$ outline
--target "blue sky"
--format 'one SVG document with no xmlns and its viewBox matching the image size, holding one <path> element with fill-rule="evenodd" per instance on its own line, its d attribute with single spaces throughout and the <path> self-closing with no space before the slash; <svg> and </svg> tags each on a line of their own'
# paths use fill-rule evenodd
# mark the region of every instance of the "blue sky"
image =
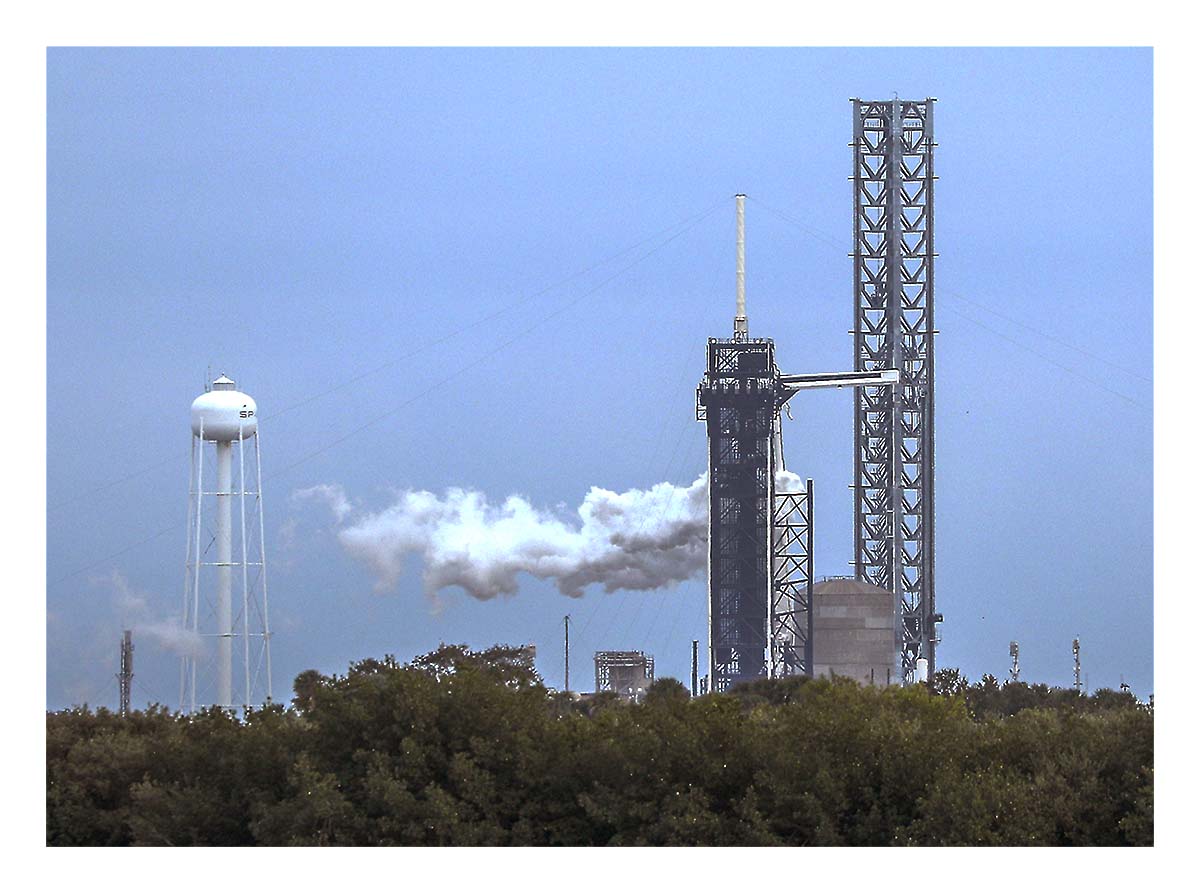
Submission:
<svg viewBox="0 0 1200 893">
<path fill-rule="evenodd" d="M 209 368 L 232 375 L 260 404 L 277 692 L 305 667 L 341 672 L 350 660 L 391 652 L 405 659 L 445 641 L 535 643 L 547 683 L 561 684 L 561 615 L 572 613 L 572 682 L 590 679 L 592 650 L 639 648 L 655 654 L 660 674 L 688 678 L 691 640 L 706 638 L 703 580 L 665 591 L 563 596 L 548 583 L 525 577 L 517 595 L 481 602 L 455 590 L 429 600 L 413 563 L 395 592 L 376 593 L 371 572 L 341 549 L 329 511 L 290 495 L 313 484 L 340 484 L 360 513 L 385 509 L 397 489 L 477 488 L 495 501 L 517 493 L 539 507 L 576 506 L 593 484 L 615 490 L 692 481 L 704 465 L 704 434 L 693 408 L 706 337 L 729 332 L 733 300 L 733 192 L 747 192 L 747 290 L 751 334 L 773 336 L 785 372 L 850 368 L 850 97 L 937 97 L 938 594 L 945 620 L 940 665 L 1003 674 L 1009 639 L 1019 639 L 1025 679 L 1070 683 L 1070 638 L 1080 636 L 1088 684 L 1152 692 L 1152 60 L 1150 50 L 436 50 L 50 50 L 48 55 L 47 434 L 47 704 L 115 703 L 116 650 L 123 620 L 111 574 L 121 574 L 155 618 L 177 615 L 183 580 L 189 407 Z M 845 573 L 852 546 L 850 395 L 819 392 L 797 398 L 785 432 L 789 468 L 816 480 L 818 575 Z M 134 700 L 175 701 L 177 659 L 146 642 L 138 648 Z M 705 211 L 685 233 L 618 253 Z"/>
</svg>

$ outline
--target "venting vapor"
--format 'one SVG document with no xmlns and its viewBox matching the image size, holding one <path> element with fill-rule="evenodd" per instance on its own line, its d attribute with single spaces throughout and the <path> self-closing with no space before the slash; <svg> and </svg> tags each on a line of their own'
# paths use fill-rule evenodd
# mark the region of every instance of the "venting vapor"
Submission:
<svg viewBox="0 0 1200 893">
<path fill-rule="evenodd" d="M 580 598 L 588 585 L 601 585 L 605 591 L 663 589 L 703 574 L 707 561 L 707 473 L 686 487 L 663 482 L 646 489 L 631 489 L 620 493 L 592 486 L 571 518 L 535 507 L 522 497 L 514 496 L 494 505 L 479 491 L 451 487 L 442 497 L 427 491 L 402 491 L 388 509 L 350 519 L 337 535 L 347 552 L 373 569 L 380 591 L 394 588 L 410 555 L 418 556 L 423 566 L 423 581 L 428 594 L 457 585 L 480 600 L 517 593 L 519 573 L 553 581 L 562 594 Z M 294 492 L 296 498 L 315 498 L 327 502 L 340 524 L 351 514 L 351 503 L 338 485 L 321 485 Z M 781 469 L 776 476 L 777 492 L 796 492 L 803 484 L 798 476 Z"/>
<path fill-rule="evenodd" d="M 428 593 L 458 585 L 475 598 L 484 599 L 517 592 L 519 573 L 553 581 L 563 594 L 580 598 L 588 585 L 599 584 L 607 591 L 660 589 L 701 574 L 706 566 L 706 474 L 687 486 L 659 483 L 645 490 L 632 489 L 619 493 L 592 486 L 572 518 L 536 508 L 519 495 L 494 505 L 478 491 L 452 487 L 441 497 L 427 491 L 403 491 L 389 508 L 351 520 L 337 534 L 346 551 L 372 568 L 382 591 L 394 587 L 410 554 L 421 557 L 424 583 Z M 328 498 L 332 490 L 311 488 L 303 494 Z"/>
</svg>

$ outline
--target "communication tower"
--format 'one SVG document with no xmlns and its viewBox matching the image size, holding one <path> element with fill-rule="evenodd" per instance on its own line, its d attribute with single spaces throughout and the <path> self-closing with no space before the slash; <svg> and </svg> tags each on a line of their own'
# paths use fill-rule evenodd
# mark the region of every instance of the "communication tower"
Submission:
<svg viewBox="0 0 1200 893">
<path fill-rule="evenodd" d="M 182 623 L 204 647 L 200 653 L 187 654 L 181 661 L 180 709 L 195 711 L 198 706 L 213 705 L 226 709 L 247 708 L 272 700 L 270 642 L 267 602 L 264 519 L 262 514 L 261 461 L 255 401 L 237 389 L 234 381 L 222 375 L 191 406 L 191 462 L 187 551 Z M 240 686 L 235 699 L 234 642 L 239 639 Z M 234 601 L 235 579 L 240 592 L 239 606 Z M 251 479 L 247 479 L 247 465 L 253 463 Z"/>
<path fill-rule="evenodd" d="M 1011 659 L 1010 677 L 1010 681 L 1014 683 L 1019 681 L 1019 643 L 1016 641 L 1011 641 L 1009 651 Z"/>
<path fill-rule="evenodd" d="M 124 630 L 120 652 L 120 668 L 118 676 L 119 686 L 119 715 L 123 717 L 128 716 L 131 708 L 131 686 L 133 675 L 133 647 L 131 630 Z"/>
<path fill-rule="evenodd" d="M 691 685 L 691 695 L 694 699 L 699 696 L 698 647 L 698 640 L 692 640 L 692 647 Z"/>
<path fill-rule="evenodd" d="M 564 615 L 564 692 L 570 692 L 570 677 L 569 672 L 570 668 L 569 645 L 569 631 L 570 615 Z"/>
<path fill-rule="evenodd" d="M 1083 688 L 1081 674 L 1080 651 L 1080 643 L 1077 637 L 1073 639 L 1072 646 L 1074 669 L 1074 688 L 1077 693 L 1082 694 Z"/>
<path fill-rule="evenodd" d="M 897 633 L 905 682 L 936 672 L 934 649 L 937 642 L 934 585 L 934 339 L 934 98 L 922 100 L 853 101 L 854 293 L 854 368 L 858 371 L 897 369 L 901 377 L 896 388 L 864 387 L 855 396 L 855 540 L 855 576 L 894 593 L 897 606 Z"/>
</svg>

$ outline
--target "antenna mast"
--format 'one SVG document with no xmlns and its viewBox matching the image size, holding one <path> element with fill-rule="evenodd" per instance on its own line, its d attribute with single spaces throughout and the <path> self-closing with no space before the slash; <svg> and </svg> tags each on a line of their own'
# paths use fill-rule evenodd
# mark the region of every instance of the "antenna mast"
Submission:
<svg viewBox="0 0 1200 893">
<path fill-rule="evenodd" d="M 744 341 L 748 339 L 748 328 L 745 303 L 745 245 L 744 194 L 735 195 L 737 214 L 737 251 L 736 274 L 736 313 L 734 323 L 734 341 Z"/>
<path fill-rule="evenodd" d="M 1011 641 L 1009 650 L 1012 661 L 1010 672 L 1010 682 L 1014 683 L 1019 681 L 1019 643 L 1016 641 Z"/>
<path fill-rule="evenodd" d="M 1081 670 L 1080 657 L 1080 643 L 1077 637 L 1073 639 L 1072 648 L 1074 663 L 1074 687 L 1077 694 L 1082 694 Z"/>
<path fill-rule="evenodd" d="M 699 693 L 698 660 L 698 640 L 693 640 L 692 645 L 691 689 L 692 698 L 698 697 Z"/>
<path fill-rule="evenodd" d="M 129 715 L 131 704 L 131 684 L 133 676 L 133 647 L 131 637 L 131 630 L 124 630 L 120 651 L 120 670 L 118 675 L 119 685 L 119 716 L 124 717 Z"/>
<path fill-rule="evenodd" d="M 569 675 L 569 627 L 570 615 L 564 615 L 564 691 L 570 692 Z"/>
</svg>

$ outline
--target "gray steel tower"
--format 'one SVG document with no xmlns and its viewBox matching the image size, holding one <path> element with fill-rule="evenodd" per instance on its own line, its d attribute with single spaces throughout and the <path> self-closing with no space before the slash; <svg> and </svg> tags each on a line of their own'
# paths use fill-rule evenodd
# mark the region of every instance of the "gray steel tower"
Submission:
<svg viewBox="0 0 1200 893">
<path fill-rule="evenodd" d="M 120 651 L 120 670 L 118 674 L 119 686 L 119 716 L 124 717 L 129 715 L 131 707 L 131 686 L 133 675 L 133 647 L 131 635 L 131 630 L 124 630 Z"/>
<path fill-rule="evenodd" d="M 856 371 L 899 369 L 898 387 L 863 387 L 855 397 L 855 576 L 895 593 L 897 605 L 897 634 L 904 682 L 919 681 L 918 660 L 929 676 L 935 671 L 934 650 L 937 641 L 934 581 L 934 217 L 933 213 L 934 165 L 933 100 L 854 101 L 853 180 L 854 206 L 854 358 Z"/>
<path fill-rule="evenodd" d="M 773 436 L 778 413 L 777 372 L 772 339 L 748 339 L 743 332 L 735 332 L 735 340 L 713 339 L 708 340 L 707 371 L 697 393 L 697 415 L 707 423 L 709 455 L 709 613 L 710 685 L 713 692 L 722 692 L 738 682 L 762 676 L 767 673 L 768 601 L 771 590 L 772 518 L 775 495 L 776 442 Z"/>
</svg>

